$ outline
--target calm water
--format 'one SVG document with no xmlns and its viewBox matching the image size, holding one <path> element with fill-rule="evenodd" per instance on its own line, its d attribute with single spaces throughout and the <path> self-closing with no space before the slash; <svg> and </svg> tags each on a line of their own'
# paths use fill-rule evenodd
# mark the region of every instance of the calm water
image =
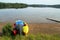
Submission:
<svg viewBox="0 0 60 40">
<path fill-rule="evenodd" d="M 29 23 L 56 23 L 51 21 L 50 21 L 45 18 L 52 18 L 58 20 L 60 20 L 60 9 L 50 8 L 37 8 L 27 7 L 29 8 L 19 9 L 0 9 L 0 22 L 13 22 L 19 19 L 20 19 Z"/>
</svg>

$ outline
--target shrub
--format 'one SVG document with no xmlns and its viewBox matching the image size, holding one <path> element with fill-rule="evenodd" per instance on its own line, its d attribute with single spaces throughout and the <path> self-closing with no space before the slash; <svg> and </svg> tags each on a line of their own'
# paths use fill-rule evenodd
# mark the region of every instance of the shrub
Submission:
<svg viewBox="0 0 60 40">
<path fill-rule="evenodd" d="M 2 30 L 3 34 L 3 35 L 10 36 L 12 32 L 12 25 L 9 23 L 5 25 Z"/>
</svg>

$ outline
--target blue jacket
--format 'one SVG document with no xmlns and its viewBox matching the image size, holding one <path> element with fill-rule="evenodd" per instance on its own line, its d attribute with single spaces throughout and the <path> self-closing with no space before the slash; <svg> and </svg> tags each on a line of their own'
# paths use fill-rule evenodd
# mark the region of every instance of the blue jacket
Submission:
<svg viewBox="0 0 60 40">
<path fill-rule="evenodd" d="M 19 30 L 19 33 L 22 34 L 22 29 L 24 25 L 24 22 L 21 20 L 17 20 L 16 23 L 16 29 Z"/>
</svg>

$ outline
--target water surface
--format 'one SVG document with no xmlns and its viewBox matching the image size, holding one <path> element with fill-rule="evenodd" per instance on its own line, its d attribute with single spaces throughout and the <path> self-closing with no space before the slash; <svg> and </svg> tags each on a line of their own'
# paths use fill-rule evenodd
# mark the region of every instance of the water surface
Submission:
<svg viewBox="0 0 60 40">
<path fill-rule="evenodd" d="M 20 19 L 29 23 L 56 23 L 51 21 L 50 21 L 45 18 L 52 18 L 58 20 L 60 20 L 60 9 L 52 8 L 39 8 L 27 7 L 29 8 L 17 9 L 0 9 L 0 22 L 14 22 L 19 19 Z"/>
</svg>

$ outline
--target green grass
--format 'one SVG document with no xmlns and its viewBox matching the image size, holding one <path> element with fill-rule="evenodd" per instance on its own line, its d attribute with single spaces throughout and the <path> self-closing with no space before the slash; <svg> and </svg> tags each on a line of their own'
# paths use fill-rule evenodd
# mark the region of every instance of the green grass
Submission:
<svg viewBox="0 0 60 40">
<path fill-rule="evenodd" d="M 5 36 L 0 37 L 0 40 L 60 40 L 60 35 L 58 34 L 51 34 L 53 35 L 49 34 L 51 35 L 47 34 L 39 34 L 33 35 L 35 34 L 30 34 L 26 36 L 21 36 L 23 35 L 20 36 L 18 35 L 14 37 L 9 36 L 11 37 Z"/>
</svg>

